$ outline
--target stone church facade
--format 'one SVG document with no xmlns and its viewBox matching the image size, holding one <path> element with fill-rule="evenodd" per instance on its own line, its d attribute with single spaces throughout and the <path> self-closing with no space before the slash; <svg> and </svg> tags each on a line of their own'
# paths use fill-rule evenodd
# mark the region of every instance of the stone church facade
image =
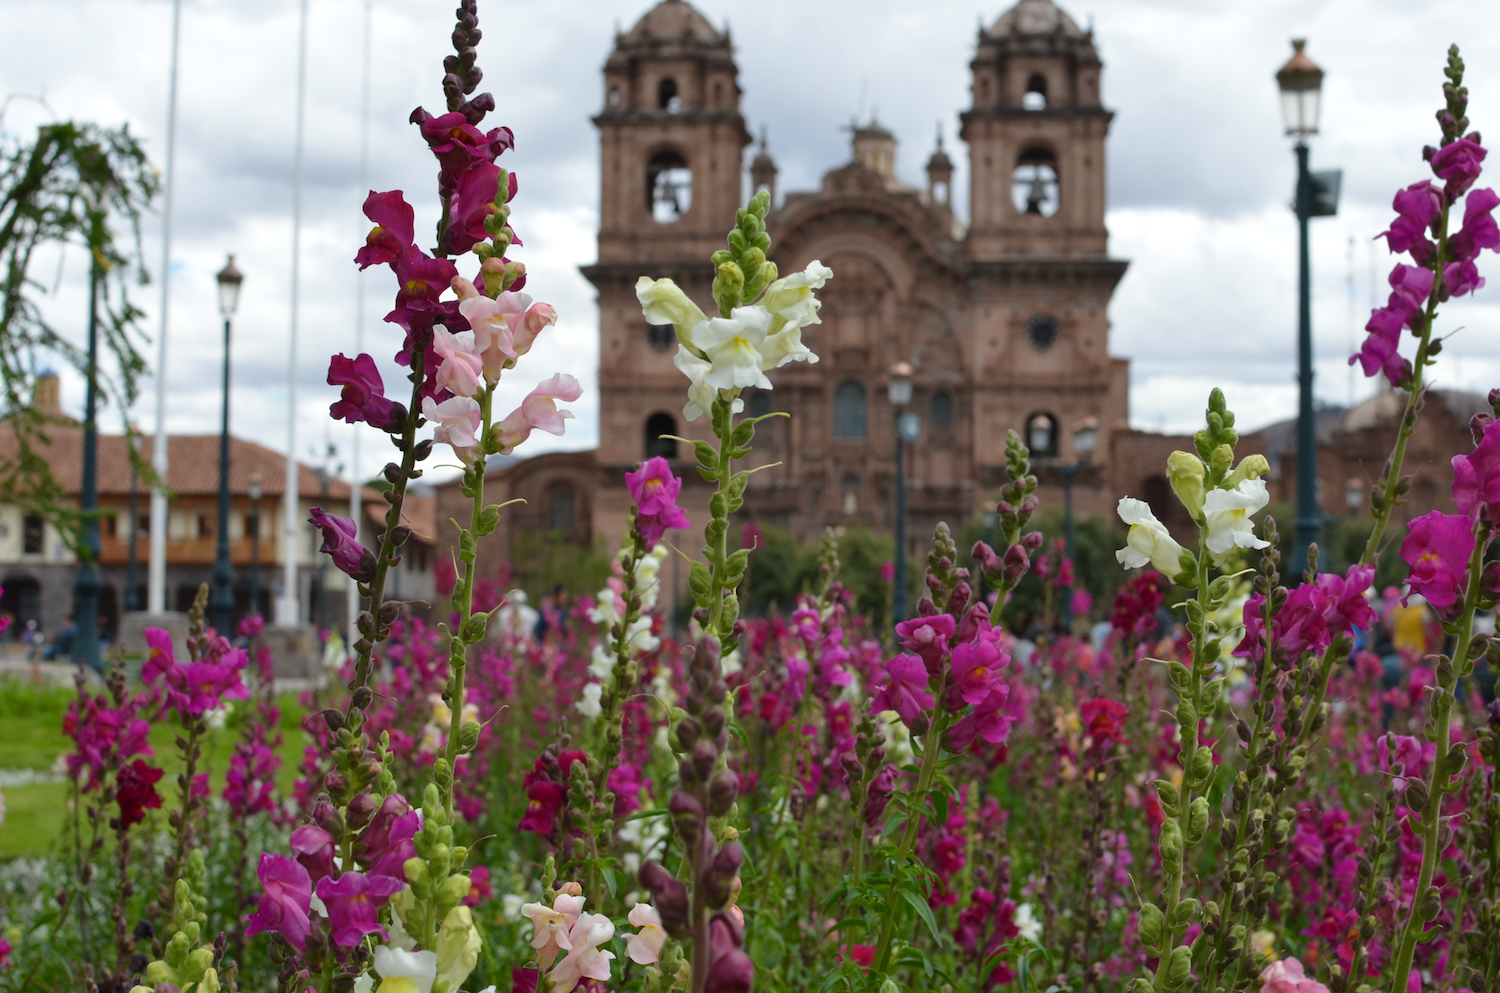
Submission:
<svg viewBox="0 0 1500 993">
<path fill-rule="evenodd" d="M 752 476 L 745 514 L 810 540 L 828 526 L 863 524 L 890 533 L 894 524 L 896 412 L 886 397 L 891 366 L 906 361 L 914 372 L 913 410 L 922 418 L 920 440 L 906 451 L 910 554 L 919 554 L 939 520 L 958 525 L 990 509 L 1003 474 L 1006 431 L 1018 430 L 1033 448 L 1044 508 L 1063 505 L 1061 478 L 1047 467 L 1079 460 L 1075 432 L 1097 429 L 1088 468 L 1075 477 L 1074 506 L 1080 514 L 1110 514 L 1121 495 L 1140 496 L 1185 540 L 1192 524 L 1173 502 L 1163 473 L 1167 455 L 1192 440 L 1129 429 L 1129 361 L 1110 354 L 1108 305 L 1128 263 L 1109 257 L 1106 212 L 1106 140 L 1113 115 L 1103 100 L 1102 65 L 1092 35 L 1049 0 L 1022 0 L 978 32 L 968 108 L 959 116 L 970 165 L 967 223 L 952 208 L 953 163 L 940 138 L 917 188 L 896 177 L 896 138 L 874 120 L 853 130 L 850 162 L 827 171 L 818 190 L 782 192 L 764 140 L 753 155 L 730 38 L 684 0 L 662 0 L 617 40 L 604 65 L 602 108 L 593 119 L 601 140 L 599 260 L 582 270 L 597 290 L 600 333 L 600 443 L 593 452 L 543 455 L 493 468 L 488 489 L 497 499 L 524 498 L 489 542 L 505 561 L 524 553 L 517 537 L 547 534 L 571 543 L 616 542 L 631 507 L 622 476 L 646 456 L 667 455 L 685 480 L 683 502 L 696 526 L 706 518 L 709 489 L 692 469 L 691 451 L 661 435 L 710 438 L 706 419 L 685 422 L 686 380 L 673 365 L 674 331 L 646 324 L 633 289 L 639 276 L 670 277 L 710 311 L 712 268 L 708 260 L 752 191 L 772 191 L 771 257 L 786 274 L 819 259 L 836 273 L 820 294 L 822 323 L 802 333 L 818 364 L 795 363 L 769 373 L 773 391 L 746 390 L 747 413 L 789 412 L 758 430 L 753 462 L 773 466 Z M 1338 457 L 1325 452 L 1324 502 L 1330 515 L 1348 513 L 1343 498 L 1352 480 L 1376 476 L 1385 448 L 1355 455 L 1344 437 Z M 1273 489 L 1290 491 L 1294 459 L 1281 443 Z M 438 520 L 459 516 L 457 485 L 440 488 Z M 1269 438 L 1245 436 L 1244 451 L 1260 451 Z M 670 536 L 683 549 L 696 549 L 695 535 Z"/>
<path fill-rule="evenodd" d="M 629 514 L 622 474 L 650 454 L 671 456 L 687 480 L 684 502 L 695 521 L 706 515 L 707 489 L 691 470 L 689 450 L 660 436 L 708 437 L 707 421 L 684 422 L 685 380 L 672 364 L 672 329 L 647 326 L 633 291 L 639 276 L 671 277 L 701 304 L 711 304 L 712 254 L 751 191 L 771 189 L 771 257 L 786 274 L 817 258 L 836 272 L 821 294 L 821 321 L 802 336 L 822 360 L 770 372 L 774 390 L 745 392 L 748 412 L 786 411 L 793 416 L 761 427 L 753 460 L 781 464 L 754 475 L 746 508 L 759 521 L 788 527 L 806 540 L 830 525 L 893 526 L 896 415 L 886 396 L 890 368 L 903 360 L 914 369 L 913 410 L 921 416 L 921 439 L 907 450 L 908 508 L 915 549 L 940 519 L 957 524 L 987 509 L 1002 478 L 1007 429 L 1041 440 L 1039 459 L 1074 460 L 1073 435 L 1080 427 L 1097 426 L 1099 442 L 1074 492 L 1079 512 L 1106 512 L 1116 500 L 1114 444 L 1128 429 L 1128 360 L 1109 355 L 1107 306 L 1127 264 L 1109 257 L 1105 224 L 1105 143 L 1112 115 L 1102 102 L 1101 65 L 1092 36 L 1048 0 L 1023 0 L 978 34 L 971 93 L 960 133 L 970 155 L 969 222 L 960 221 L 951 207 L 952 161 L 940 142 L 927 163 L 925 189 L 904 184 L 895 174 L 896 137 L 873 121 L 853 131 L 851 161 L 826 173 L 818 190 L 781 193 L 765 143 L 745 167 L 752 139 L 740 109 L 740 91 L 731 40 L 684 0 L 662 0 L 616 41 L 603 69 L 603 107 L 594 120 L 600 135 L 601 177 L 598 261 L 582 270 L 597 289 L 600 327 L 600 442 L 597 451 L 526 459 L 494 473 L 499 492 L 528 499 L 511 512 L 510 533 L 548 529 L 579 541 L 614 540 Z M 1060 485 L 1043 471 L 1044 502 L 1061 503 Z"/>
</svg>

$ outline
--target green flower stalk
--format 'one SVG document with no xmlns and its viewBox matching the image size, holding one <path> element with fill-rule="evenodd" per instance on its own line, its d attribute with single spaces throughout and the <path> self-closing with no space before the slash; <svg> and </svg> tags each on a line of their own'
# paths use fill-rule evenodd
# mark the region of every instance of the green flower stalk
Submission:
<svg viewBox="0 0 1500 993">
<path fill-rule="evenodd" d="M 1192 646 L 1189 662 L 1169 662 L 1168 677 L 1178 697 L 1176 712 L 1183 775 L 1180 789 L 1165 779 L 1154 783 L 1165 818 L 1157 840 L 1164 877 L 1160 894 L 1163 906 L 1148 902 L 1141 909 L 1139 931 L 1142 947 L 1160 962 L 1153 978 L 1133 980 L 1132 993 L 1171 993 L 1186 986 L 1192 971 L 1193 948 L 1178 940 L 1204 913 L 1198 899 L 1184 895 L 1185 870 L 1212 824 L 1207 795 L 1215 774 L 1212 747 L 1200 744 L 1199 722 L 1216 714 L 1222 695 L 1223 677 L 1216 675 L 1223 648 L 1222 635 L 1214 630 L 1211 614 L 1223 607 L 1232 589 L 1231 576 L 1209 580 L 1211 563 L 1237 545 L 1265 547 L 1244 522 L 1250 507 L 1265 491 L 1258 477 L 1266 460 L 1252 455 L 1234 469 L 1234 448 L 1239 438 L 1221 390 L 1212 390 L 1206 414 L 1207 428 L 1193 437 L 1201 474 L 1178 455 L 1172 478 L 1178 489 L 1190 492 L 1187 502 L 1195 503 L 1201 478 L 1203 502 L 1194 517 L 1199 531 L 1197 554 L 1179 546 L 1140 501 L 1121 500 L 1121 514 L 1132 526 L 1128 546 L 1117 554 L 1123 565 L 1153 563 L 1177 583 L 1197 593 L 1184 603 Z"/>
</svg>

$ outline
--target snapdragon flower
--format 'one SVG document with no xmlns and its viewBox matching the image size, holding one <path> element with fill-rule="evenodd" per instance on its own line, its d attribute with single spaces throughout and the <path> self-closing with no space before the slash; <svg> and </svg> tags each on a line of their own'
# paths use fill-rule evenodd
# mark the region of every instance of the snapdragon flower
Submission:
<svg viewBox="0 0 1500 993">
<path fill-rule="evenodd" d="M 1117 561 L 1127 569 L 1141 568 L 1149 563 L 1169 579 L 1175 578 L 1181 571 L 1181 553 L 1185 550 L 1175 540 L 1144 501 L 1124 496 L 1119 502 L 1117 512 L 1123 522 L 1129 525 L 1126 547 L 1116 551 Z"/>
<path fill-rule="evenodd" d="M 628 937 L 626 951 L 628 957 L 637 964 L 646 965 L 658 963 L 661 949 L 669 936 L 662 925 L 661 915 L 648 903 L 637 903 L 631 910 L 628 916 L 628 922 L 640 930 Z"/>
<path fill-rule="evenodd" d="M 439 328 L 434 330 L 433 346 L 442 359 L 435 378 L 438 391 L 447 390 L 457 396 L 472 397 L 479 392 L 481 379 L 485 371 L 484 360 L 475 352 L 475 342 L 468 338 L 461 338 L 446 330 Z"/>
<path fill-rule="evenodd" d="M 571 929 L 582 913 L 586 898 L 565 893 L 559 893 L 550 908 L 540 903 L 526 903 L 521 908 L 521 914 L 531 921 L 533 929 L 531 945 L 535 952 L 538 963 L 545 969 L 549 968 L 559 953 L 571 950 L 573 946 L 570 936 Z"/>
<path fill-rule="evenodd" d="M 707 384 L 721 390 L 737 390 L 752 386 L 765 390 L 773 388 L 763 372 L 764 361 L 760 351 L 770 327 L 771 315 L 763 307 L 735 307 L 728 318 L 716 317 L 699 324 L 692 331 L 691 342 L 711 364 L 704 377 Z"/>
<path fill-rule="evenodd" d="M 424 398 L 422 404 L 423 417 L 435 424 L 434 442 L 450 444 L 459 459 L 467 463 L 471 461 L 478 444 L 478 434 L 482 421 L 480 404 L 470 397 L 454 396 L 438 404 L 430 397 Z"/>
<path fill-rule="evenodd" d="M 1263 479 L 1245 479 L 1234 490 L 1212 489 L 1205 496 L 1203 510 L 1208 533 L 1205 546 L 1216 555 L 1222 556 L 1235 547 L 1261 549 L 1269 546 L 1269 542 L 1255 536 L 1251 516 L 1266 506 L 1270 499 Z"/>
<path fill-rule="evenodd" d="M 577 401 L 583 393 L 575 377 L 565 373 L 559 373 L 542 382 L 522 401 L 521 405 L 509 414 L 492 430 L 492 442 L 501 454 L 510 454 L 519 445 L 528 439 L 533 430 L 541 430 L 559 436 L 565 433 L 565 421 L 574 417 L 570 411 L 558 409 L 556 400 Z"/>
<path fill-rule="evenodd" d="M 614 925 L 606 915 L 581 912 L 568 935 L 571 946 L 566 955 L 548 974 L 554 993 L 571 993 L 585 978 L 607 983 L 610 978 L 610 962 L 614 957 L 613 953 L 601 949 L 614 937 Z"/>
<path fill-rule="evenodd" d="M 382 980 L 374 993 L 429 993 L 436 979 L 438 955 L 432 951 L 409 951 L 382 945 L 376 947 L 374 953 L 374 968 Z"/>
<path fill-rule="evenodd" d="M 591 682 L 583 686 L 580 699 L 575 702 L 575 709 L 584 716 L 590 719 L 597 718 L 602 712 L 602 696 L 603 688 L 601 683 Z"/>
</svg>

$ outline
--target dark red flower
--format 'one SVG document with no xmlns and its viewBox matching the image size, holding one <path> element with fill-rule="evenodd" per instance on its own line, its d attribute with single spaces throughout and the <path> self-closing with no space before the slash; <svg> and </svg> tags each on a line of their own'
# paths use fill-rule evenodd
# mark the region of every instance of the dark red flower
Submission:
<svg viewBox="0 0 1500 993">
<path fill-rule="evenodd" d="M 378 193 L 371 190 L 363 207 L 364 214 L 376 224 L 367 236 L 366 245 L 357 253 L 355 260 L 361 269 L 377 264 L 394 264 L 414 242 L 414 210 L 405 201 L 401 191 Z"/>
<path fill-rule="evenodd" d="M 1122 703 L 1108 698 L 1097 698 L 1083 703 L 1080 708 L 1082 721 L 1089 737 L 1093 739 L 1094 746 L 1101 748 L 1111 742 L 1124 742 L 1124 723 L 1128 710 Z"/>
<path fill-rule="evenodd" d="M 341 353 L 331 357 L 327 378 L 328 385 L 342 387 L 341 399 L 330 407 L 330 416 L 348 423 L 364 422 L 381 429 L 389 429 L 395 419 L 392 415 L 396 404 L 384 396 L 383 382 L 372 356 L 362 353 L 351 360 Z"/>
<path fill-rule="evenodd" d="M 128 827 L 144 820 L 144 809 L 160 809 L 163 804 L 154 784 L 162 778 L 163 771 L 148 765 L 141 759 L 136 759 L 130 764 L 120 769 L 116 776 L 116 800 L 119 806 L 121 825 Z"/>
</svg>

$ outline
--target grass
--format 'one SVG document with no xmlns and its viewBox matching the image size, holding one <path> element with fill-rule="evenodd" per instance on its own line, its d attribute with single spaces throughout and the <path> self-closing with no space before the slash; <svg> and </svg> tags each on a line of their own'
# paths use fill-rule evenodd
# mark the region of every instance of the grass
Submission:
<svg viewBox="0 0 1500 993">
<path fill-rule="evenodd" d="M 0 769 L 50 772 L 60 755 L 71 750 L 72 741 L 61 732 L 62 720 L 77 692 L 70 687 L 40 685 L 13 678 L 0 679 Z M 4 789 L 5 816 L 0 828 L 0 860 L 48 854 L 62 837 L 67 818 L 68 786 L 65 782 L 44 782 Z M 283 793 L 291 789 L 306 739 L 299 724 L 305 712 L 292 693 L 277 698 L 282 712 L 282 766 L 278 776 L 278 787 Z M 155 756 L 148 760 L 167 771 L 158 788 L 167 804 L 171 805 L 178 768 L 176 740 L 178 729 L 170 715 L 154 720 L 149 737 Z M 239 732 L 234 724 L 212 732 L 204 743 L 200 771 L 208 771 L 215 794 L 220 791 Z"/>
</svg>

